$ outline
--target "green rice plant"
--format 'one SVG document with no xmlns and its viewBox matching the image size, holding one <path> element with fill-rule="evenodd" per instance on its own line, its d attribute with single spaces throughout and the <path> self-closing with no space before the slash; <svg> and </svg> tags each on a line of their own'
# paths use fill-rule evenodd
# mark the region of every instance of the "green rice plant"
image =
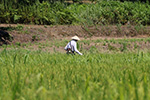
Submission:
<svg viewBox="0 0 150 100">
<path fill-rule="evenodd" d="M 3 94 L 1 93 L 3 93 L 2 82 L 3 77 L 1 69 L 1 66 L 0 69 L 0 93 L 1 91 L 0 97 L 0 99 Z M 0 59 L 2 60 L 1 57 Z"/>
<path fill-rule="evenodd" d="M 12 68 L 13 66 L 15 69 L 16 61 L 17 54 L 15 54 L 13 58 Z"/>
<path fill-rule="evenodd" d="M 137 43 L 134 43 L 134 49 L 137 49 L 138 47 Z"/>
<path fill-rule="evenodd" d="M 102 39 L 98 39 L 93 42 L 98 43 L 100 43 L 104 41 Z"/>
<path fill-rule="evenodd" d="M 25 65 L 28 60 L 29 55 L 27 54 L 25 54 L 24 59 L 24 63 Z"/>
<path fill-rule="evenodd" d="M 89 52 L 93 53 L 98 52 L 98 48 L 97 50 L 96 46 L 91 46 L 89 50 Z"/>
<path fill-rule="evenodd" d="M 18 72 L 17 71 L 16 80 L 13 85 L 12 88 L 12 99 L 14 100 L 19 98 L 20 97 L 19 94 L 21 93 L 20 80 L 20 73 Z"/>
<path fill-rule="evenodd" d="M 127 50 L 127 44 L 128 43 L 124 42 L 123 41 L 122 46 L 120 49 L 121 53 L 122 52 Z"/>
<path fill-rule="evenodd" d="M 89 45 L 90 45 L 91 41 L 89 40 L 82 40 L 81 43 L 83 43 Z M 80 43 L 80 41 L 78 42 Z"/>
<path fill-rule="evenodd" d="M 15 62 L 16 62 L 15 69 L 11 67 L 10 68 L 11 62 L 6 65 L 0 60 L 0 64 L 4 66 L 0 68 L 4 69 L 2 73 L 3 77 L 3 81 L 6 85 L 2 87 L 3 89 L 3 93 L 4 95 L 0 98 L 9 100 L 13 99 L 34 99 L 36 100 L 41 98 L 45 100 L 50 99 L 77 99 L 82 98 L 87 100 L 96 99 L 104 100 L 117 99 L 125 99 L 123 98 L 132 99 L 137 99 L 144 100 L 145 98 L 149 99 L 149 93 L 148 89 L 149 85 L 145 85 L 149 83 L 149 77 L 146 76 L 149 75 L 149 53 L 144 52 L 132 53 L 118 53 L 114 54 L 110 53 L 87 53 L 86 55 L 82 56 L 75 55 L 75 56 L 58 53 L 51 53 L 39 51 L 28 51 L 19 49 L 17 50 L 11 50 L 7 51 L 8 56 L 7 58 L 3 51 L 0 56 L 2 60 L 6 60 L 11 61 L 15 54 L 17 54 Z M 28 59 L 26 63 L 24 61 L 26 55 L 28 55 Z M 12 79 L 12 85 L 11 83 L 9 75 Z M 7 72 L 6 68 L 8 68 L 9 76 Z M 138 61 L 136 60 L 138 56 Z"/>
<path fill-rule="evenodd" d="M 130 99 L 149 100 L 150 98 L 149 93 L 150 93 L 149 89 L 150 77 L 149 78 L 150 70 L 149 63 L 150 57 L 150 51 L 144 51 L 140 50 L 132 52 L 124 49 L 125 52 L 99 52 L 96 46 L 91 46 L 90 50 L 86 51 L 83 50 L 84 54 L 83 56 L 77 55 L 67 55 L 64 53 L 58 52 L 56 47 L 55 52 L 43 51 L 40 49 L 36 51 L 31 50 L 27 49 L 21 48 L 16 49 L 15 47 L 9 48 L 6 46 L 0 53 L 0 81 L 0 91 L 2 91 L 2 94 L 0 94 L 0 98 L 3 100 L 21 99 L 34 100 L 40 99 L 44 100 L 53 99 L 80 99 L 91 100 L 95 99 L 104 100 L 112 100 L 125 99 L 132 100 Z M 147 41 L 150 39 L 148 38 L 144 39 L 122 39 L 124 40 L 119 39 L 113 40 L 117 43 L 121 42 L 122 48 L 124 42 L 124 48 L 128 46 L 128 43 L 134 41 L 138 42 L 143 41 Z M 95 40 L 91 41 L 85 40 L 78 41 L 83 44 L 84 42 L 95 43 L 106 43 L 106 40 L 101 40 L 99 41 Z M 65 46 L 60 43 L 61 42 L 65 44 L 68 43 L 68 40 L 64 40 L 57 43 L 55 39 L 52 45 L 58 44 L 60 46 Z M 113 46 L 109 44 L 114 42 L 111 40 L 107 40 L 108 45 Z M 36 44 L 42 47 L 47 46 L 40 43 Z M 80 45 L 79 50 L 82 50 L 82 45 Z"/>
<path fill-rule="evenodd" d="M 148 91 L 147 86 L 148 86 L 147 81 L 147 75 L 144 75 L 143 78 L 144 83 L 143 81 L 144 92 L 144 96 L 143 99 L 146 100 L 148 99 L 148 94 L 147 96 Z"/>
<path fill-rule="evenodd" d="M 150 44 L 150 39 L 148 37 L 147 42 L 149 42 Z"/>
</svg>

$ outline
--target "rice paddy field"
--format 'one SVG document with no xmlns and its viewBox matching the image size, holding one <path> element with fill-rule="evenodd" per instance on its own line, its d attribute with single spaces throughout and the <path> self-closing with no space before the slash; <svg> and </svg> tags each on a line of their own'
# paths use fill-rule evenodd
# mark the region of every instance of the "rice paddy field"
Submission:
<svg viewBox="0 0 150 100">
<path fill-rule="evenodd" d="M 0 100 L 149 100 L 150 98 L 150 54 L 149 50 L 140 49 L 136 48 L 136 50 L 132 51 L 128 50 L 129 43 L 134 42 L 139 42 L 148 43 L 150 39 L 137 39 L 131 40 L 128 39 L 124 40 L 98 40 L 92 41 L 88 40 L 79 42 L 80 46 L 79 50 L 84 54 L 83 56 L 75 55 L 66 55 L 65 53 L 57 51 L 54 52 L 42 50 L 41 49 L 37 50 L 26 49 L 21 46 L 13 47 L 14 46 L 4 47 L 6 46 L 1 47 L 0 56 Z M 89 43 L 86 45 L 93 43 L 100 43 L 103 45 L 109 43 L 109 45 L 113 45 L 110 43 L 123 43 L 125 50 L 121 51 L 120 49 L 113 49 L 114 51 L 110 49 L 106 52 L 97 51 L 97 49 L 92 46 L 92 49 L 86 50 L 84 46 L 81 49 L 81 44 L 85 43 Z M 65 46 L 68 41 L 62 41 L 58 42 L 54 42 L 54 44 L 48 45 L 44 43 L 47 47 L 55 45 L 59 48 Z M 40 44 L 36 44 L 42 48 Z"/>
<path fill-rule="evenodd" d="M 67 0 L 0 0 L 0 100 L 150 100 L 150 32 L 150 2 L 147 0 L 86 0 L 87 2 L 82 2 L 75 3 L 75 1 L 86 1 L 84 0 L 68 0 L 74 3 L 64 2 Z M 79 51 L 84 54 L 83 56 L 77 55 L 67 55 L 64 50 L 65 45 L 69 42 L 70 37 L 75 35 L 81 37 L 81 41 L 79 41 L 77 46 Z M 62 2 L 55 2 L 60 1 Z"/>
</svg>

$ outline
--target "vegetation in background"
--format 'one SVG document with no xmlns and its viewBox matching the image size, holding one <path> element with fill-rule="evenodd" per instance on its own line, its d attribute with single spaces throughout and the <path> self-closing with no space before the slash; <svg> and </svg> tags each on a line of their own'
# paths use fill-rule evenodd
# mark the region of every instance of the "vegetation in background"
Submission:
<svg viewBox="0 0 150 100">
<path fill-rule="evenodd" d="M 148 2 L 142 3 L 138 2 L 134 2 L 124 1 L 124 2 L 109 0 L 111 1 L 103 0 L 99 0 L 95 3 L 82 4 L 76 3 L 70 4 L 66 3 L 62 0 L 61 1 L 61 2 L 56 1 L 54 2 L 50 0 L 50 1 L 45 0 L 41 1 L 37 0 L 30 1 L 24 0 L 15 0 L 17 1 L 11 0 L 12 1 L 6 0 L 1 0 L 0 7 L 0 23 L 13 23 L 34 24 L 45 24 L 49 25 L 64 24 L 80 24 L 95 25 L 120 24 L 124 24 L 129 23 L 135 25 L 137 24 L 150 25 L 150 6 Z"/>
</svg>

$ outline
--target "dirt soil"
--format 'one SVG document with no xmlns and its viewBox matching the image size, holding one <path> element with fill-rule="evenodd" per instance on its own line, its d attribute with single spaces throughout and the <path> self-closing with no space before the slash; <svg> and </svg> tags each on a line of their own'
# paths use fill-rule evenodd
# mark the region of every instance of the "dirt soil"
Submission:
<svg viewBox="0 0 150 100">
<path fill-rule="evenodd" d="M 33 42 L 39 42 L 55 40 L 61 40 L 65 39 L 70 40 L 72 36 L 76 35 L 80 37 L 82 40 L 87 39 L 93 40 L 100 39 L 110 39 L 125 38 L 123 37 L 130 38 L 146 38 L 150 36 L 150 26 L 138 26 L 126 25 L 122 26 L 116 25 L 108 26 L 88 26 L 70 25 L 58 25 L 54 26 L 42 25 L 30 25 L 12 24 L 0 24 L 0 45 L 7 44 L 26 43 Z"/>
</svg>

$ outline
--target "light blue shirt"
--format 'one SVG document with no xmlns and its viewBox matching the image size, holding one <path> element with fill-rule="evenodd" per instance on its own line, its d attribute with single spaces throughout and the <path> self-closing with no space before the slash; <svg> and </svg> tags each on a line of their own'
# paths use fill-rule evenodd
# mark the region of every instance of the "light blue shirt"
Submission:
<svg viewBox="0 0 150 100">
<path fill-rule="evenodd" d="M 75 40 L 71 40 L 65 47 L 65 51 L 66 50 L 69 48 L 73 51 L 74 51 L 80 55 L 84 55 L 78 51 L 77 48 L 77 44 Z"/>
</svg>

